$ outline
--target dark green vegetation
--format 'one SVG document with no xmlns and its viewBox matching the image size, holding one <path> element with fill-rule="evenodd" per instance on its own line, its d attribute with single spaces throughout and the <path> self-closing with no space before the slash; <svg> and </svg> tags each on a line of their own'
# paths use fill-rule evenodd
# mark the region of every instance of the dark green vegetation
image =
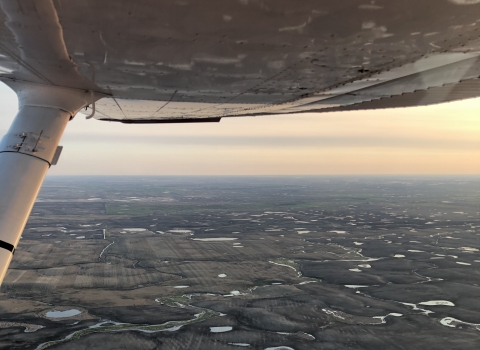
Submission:
<svg viewBox="0 0 480 350">
<path fill-rule="evenodd" d="M 263 349 L 285 346 L 294 349 L 477 349 L 480 342 L 480 179 L 343 177 L 181 178 L 59 178 L 47 180 L 33 211 L 0 294 L 0 348 L 11 349 Z M 62 318 L 50 317 L 49 311 L 63 311 L 78 308 L 80 314 Z"/>
</svg>

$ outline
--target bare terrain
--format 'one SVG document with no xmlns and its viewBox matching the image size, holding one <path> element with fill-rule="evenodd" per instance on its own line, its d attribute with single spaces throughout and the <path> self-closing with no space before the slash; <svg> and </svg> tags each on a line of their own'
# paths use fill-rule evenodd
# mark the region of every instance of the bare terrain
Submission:
<svg viewBox="0 0 480 350">
<path fill-rule="evenodd" d="M 67 177 L 47 179 L 36 203 L 0 293 L 0 349 L 275 349 L 478 349 L 480 340 L 480 179 L 473 177 L 448 178 L 444 177 L 183 177 Z"/>
</svg>

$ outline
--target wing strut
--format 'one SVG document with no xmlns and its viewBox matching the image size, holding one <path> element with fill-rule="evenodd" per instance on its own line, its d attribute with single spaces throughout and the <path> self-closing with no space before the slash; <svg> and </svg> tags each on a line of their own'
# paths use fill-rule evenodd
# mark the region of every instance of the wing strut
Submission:
<svg viewBox="0 0 480 350">
<path fill-rule="evenodd" d="M 15 90 L 19 98 L 19 111 L 7 133 L 0 142 L 0 284 L 2 283 L 6 273 L 48 169 L 56 160 L 58 153 L 58 144 L 67 124 L 79 110 L 93 101 L 89 91 L 28 83 L 12 82 L 5 82 Z"/>
</svg>

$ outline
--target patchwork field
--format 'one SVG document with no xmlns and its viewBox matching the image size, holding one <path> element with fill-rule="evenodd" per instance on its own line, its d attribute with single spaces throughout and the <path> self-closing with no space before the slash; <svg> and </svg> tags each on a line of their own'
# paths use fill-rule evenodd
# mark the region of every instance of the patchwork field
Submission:
<svg viewBox="0 0 480 350">
<path fill-rule="evenodd" d="M 286 177 L 228 178 L 134 178 L 113 177 L 109 178 L 49 178 L 36 203 L 0 293 L 0 349 L 287 349 L 478 349 L 480 337 L 480 178 L 470 178 Z"/>
</svg>

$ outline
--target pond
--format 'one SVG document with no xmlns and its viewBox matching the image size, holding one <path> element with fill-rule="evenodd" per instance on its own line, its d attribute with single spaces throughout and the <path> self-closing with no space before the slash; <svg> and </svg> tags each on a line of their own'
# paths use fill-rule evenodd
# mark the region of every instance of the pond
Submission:
<svg viewBox="0 0 480 350">
<path fill-rule="evenodd" d="M 46 313 L 46 317 L 53 318 L 65 318 L 75 316 L 81 314 L 81 311 L 76 309 L 72 309 L 68 310 L 62 311 L 55 310 L 49 311 Z"/>
<path fill-rule="evenodd" d="M 233 328 L 230 326 L 223 326 L 219 327 L 210 327 L 210 332 L 213 333 L 218 333 L 231 331 Z"/>
</svg>

